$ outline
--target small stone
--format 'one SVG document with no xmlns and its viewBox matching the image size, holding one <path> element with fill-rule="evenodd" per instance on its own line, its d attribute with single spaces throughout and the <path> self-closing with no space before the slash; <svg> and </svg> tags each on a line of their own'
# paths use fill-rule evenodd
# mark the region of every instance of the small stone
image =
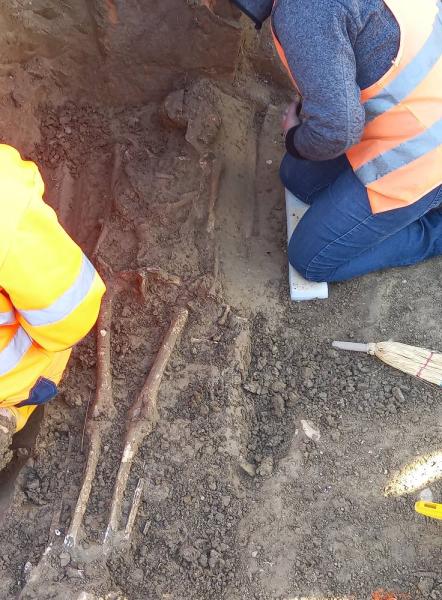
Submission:
<svg viewBox="0 0 442 600">
<path fill-rule="evenodd" d="M 191 546 L 187 546 L 185 545 L 181 547 L 180 552 L 181 557 L 187 562 L 189 563 L 193 563 L 197 561 L 200 555 L 199 551 L 195 548 Z"/>
<path fill-rule="evenodd" d="M 296 392 L 290 391 L 288 394 L 286 404 L 289 407 L 294 407 L 299 401 L 299 397 L 297 393 Z"/>
<path fill-rule="evenodd" d="M 279 394 L 275 394 L 272 399 L 273 405 L 274 410 L 277 416 L 280 417 L 284 414 L 285 410 L 285 405 L 284 398 Z"/>
<path fill-rule="evenodd" d="M 34 567 L 30 561 L 27 561 L 24 566 L 23 570 L 23 574 L 25 581 L 29 581 L 28 580 L 30 577 Z"/>
<path fill-rule="evenodd" d="M 128 306 L 124 306 L 122 310 L 122 317 L 126 318 L 131 316 L 131 311 L 129 307 Z"/>
<path fill-rule="evenodd" d="M 433 494 L 431 489 L 429 488 L 425 488 L 419 492 L 419 500 L 427 502 L 433 502 Z"/>
<path fill-rule="evenodd" d="M 394 387 L 392 390 L 392 394 L 395 399 L 400 403 L 405 403 L 405 398 L 403 393 L 400 387 Z"/>
<path fill-rule="evenodd" d="M 222 501 L 222 505 L 225 507 L 229 506 L 231 502 L 231 497 L 229 496 L 223 496 L 221 500 Z"/>
<path fill-rule="evenodd" d="M 257 382 L 249 382 L 244 384 L 243 388 L 247 391 L 255 395 L 259 393 L 260 386 L 259 385 Z"/>
<path fill-rule="evenodd" d="M 208 565 L 208 558 L 206 554 L 204 553 L 199 557 L 198 561 L 200 565 L 204 568 L 206 568 Z"/>
<path fill-rule="evenodd" d="M 281 380 L 277 380 L 275 381 L 274 381 L 271 387 L 272 391 L 276 393 L 279 393 L 284 392 L 286 388 L 286 384 L 282 381 Z"/>
<path fill-rule="evenodd" d="M 144 573 L 142 569 L 140 568 L 135 568 L 131 573 L 131 578 L 134 582 L 139 583 L 140 583 L 143 581 L 144 577 Z"/>
<path fill-rule="evenodd" d="M 144 526 L 143 531 L 143 535 L 147 535 L 148 532 L 151 526 L 151 521 L 149 520 L 147 520 Z"/>
<path fill-rule="evenodd" d="M 17 457 L 20 458 L 27 458 L 29 455 L 30 457 L 30 449 L 28 448 L 17 448 L 15 452 Z"/>
<path fill-rule="evenodd" d="M 35 478 L 26 482 L 26 489 L 29 490 L 36 490 L 40 488 L 40 483 L 39 479 Z"/>
<path fill-rule="evenodd" d="M 75 406 L 79 407 L 83 405 L 83 401 L 81 395 L 79 394 L 75 394 L 73 400 L 73 402 Z"/>
<path fill-rule="evenodd" d="M 70 578 L 77 579 L 83 579 L 84 577 L 84 573 L 82 570 L 73 568 L 71 567 L 67 567 L 66 571 L 66 575 Z"/>
<path fill-rule="evenodd" d="M 302 370 L 302 374 L 305 380 L 310 380 L 313 376 L 314 375 L 313 370 L 311 367 L 304 367 Z"/>
<path fill-rule="evenodd" d="M 213 548 L 210 552 L 210 557 L 208 562 L 210 568 L 214 568 L 218 562 L 220 557 L 219 553 L 215 550 Z"/>
<path fill-rule="evenodd" d="M 188 122 L 188 118 L 185 112 L 184 90 L 177 90 L 170 93 L 165 100 L 164 105 L 164 111 L 171 123 L 175 124 L 178 128 L 185 128 Z"/>
<path fill-rule="evenodd" d="M 251 477 L 255 477 L 256 473 L 256 467 L 252 464 L 249 462 L 245 460 L 241 460 L 239 464 L 240 468 L 247 474 Z"/>
<path fill-rule="evenodd" d="M 258 475 L 262 477 L 266 477 L 271 475 L 273 471 L 274 465 L 272 456 L 269 456 L 263 459 L 263 460 L 256 471 Z"/>
<path fill-rule="evenodd" d="M 307 420 L 301 420 L 301 425 L 304 432 L 307 437 L 315 442 L 319 441 L 321 436 L 319 431 L 311 421 Z"/>
<path fill-rule="evenodd" d="M 341 437 L 341 432 L 340 434 L 339 430 L 335 430 L 331 432 L 331 437 L 333 441 L 337 442 L 339 441 Z"/>
<path fill-rule="evenodd" d="M 210 411 L 209 412 L 209 407 L 205 404 L 201 404 L 200 409 L 199 407 L 199 411 L 201 415 L 202 416 L 206 417 L 208 416 Z"/>
<path fill-rule="evenodd" d="M 429 577 L 422 577 L 419 581 L 417 587 L 419 591 L 420 591 L 424 598 L 428 597 L 432 591 L 435 583 L 434 579 Z"/>
<path fill-rule="evenodd" d="M 60 566 L 62 567 L 66 567 L 71 561 L 71 555 L 70 557 L 69 553 L 61 553 L 59 556 L 60 562 Z"/>
<path fill-rule="evenodd" d="M 251 554 L 252 557 L 255 558 L 257 557 L 258 553 L 258 551 L 253 551 Z"/>
</svg>

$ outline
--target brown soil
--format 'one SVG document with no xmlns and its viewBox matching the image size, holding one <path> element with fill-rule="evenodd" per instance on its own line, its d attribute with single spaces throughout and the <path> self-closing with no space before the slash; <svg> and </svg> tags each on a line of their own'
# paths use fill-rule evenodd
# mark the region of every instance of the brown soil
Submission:
<svg viewBox="0 0 442 600">
<path fill-rule="evenodd" d="M 156 269 L 147 273 L 147 300 L 126 288 L 115 300 L 112 333 L 113 390 L 117 413 L 106 439 L 77 549 L 62 547 L 79 492 L 86 459 L 85 415 L 95 392 L 95 342 L 92 334 L 76 349 L 58 399 L 33 418 L 29 428 L 14 440 L 14 460 L 0 477 L 0 598 L 172 600 L 371 599 L 375 590 L 391 590 L 390 598 L 442 599 L 438 524 L 428 524 L 412 510 L 418 492 L 388 498 L 383 493 L 396 471 L 420 455 L 440 449 L 440 393 L 363 356 L 356 358 L 330 350 L 331 339 L 394 339 L 440 349 L 438 260 L 333 286 L 329 301 L 294 305 L 288 300 L 283 196 L 277 170 L 283 150 L 279 130 L 280 111 L 289 96 L 287 83 L 273 56 L 266 32 L 261 38 L 244 23 L 223 12 L 224 2 L 148 2 L 16 0 L 0 4 L 2 63 L 0 117 L 0 137 L 40 164 L 47 186 L 47 198 L 70 233 L 91 253 L 103 229 L 98 256 L 116 271 Z M 158 401 L 160 421 L 135 458 L 123 507 L 123 528 L 139 477 L 146 481 L 132 540 L 105 553 L 102 546 L 113 487 L 120 462 L 128 410 L 141 388 L 177 306 L 188 306 L 190 318 L 165 374 Z M 214 194 L 212 175 L 219 164 L 222 168 L 218 192 Z M 321 435 L 314 441 L 305 434 L 305 420 Z M 430 487 L 436 501 L 442 489 L 436 480 Z"/>
<path fill-rule="evenodd" d="M 13 435 L 12 435 L 15 430 L 14 424 L 12 420 L 4 417 L 0 415 L 0 471 L 5 468 L 12 458 L 11 444 Z"/>
</svg>

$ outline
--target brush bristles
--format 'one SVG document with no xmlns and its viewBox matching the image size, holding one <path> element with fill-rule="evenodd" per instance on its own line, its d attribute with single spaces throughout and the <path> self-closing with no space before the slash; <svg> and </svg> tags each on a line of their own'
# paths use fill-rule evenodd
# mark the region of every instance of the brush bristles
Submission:
<svg viewBox="0 0 442 600">
<path fill-rule="evenodd" d="M 375 354 L 380 360 L 393 367 L 409 374 L 442 387 L 442 354 L 425 349 L 394 342 L 380 342 L 375 345 Z"/>
</svg>

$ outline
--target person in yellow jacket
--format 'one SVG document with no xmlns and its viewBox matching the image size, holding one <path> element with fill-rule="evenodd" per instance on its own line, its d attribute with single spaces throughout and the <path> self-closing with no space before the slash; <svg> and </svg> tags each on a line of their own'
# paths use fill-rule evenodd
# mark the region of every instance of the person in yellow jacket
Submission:
<svg viewBox="0 0 442 600">
<path fill-rule="evenodd" d="M 86 256 L 60 225 L 54 211 L 43 201 L 44 185 L 37 166 L 32 162 L 22 160 L 16 149 L 6 145 L 0 145 L 0 420 L 0 470 L 12 456 L 9 449 L 13 434 L 23 428 L 34 409 L 56 396 L 58 384 L 65 369 L 72 347 L 88 333 L 96 321 L 105 289 L 104 283 Z"/>
</svg>

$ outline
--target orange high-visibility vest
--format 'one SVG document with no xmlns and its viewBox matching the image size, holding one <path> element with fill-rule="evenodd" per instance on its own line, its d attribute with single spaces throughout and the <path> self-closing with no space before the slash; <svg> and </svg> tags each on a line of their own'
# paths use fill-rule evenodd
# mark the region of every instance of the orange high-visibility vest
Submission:
<svg viewBox="0 0 442 600">
<path fill-rule="evenodd" d="M 442 183 L 442 2 L 438 0 L 384 0 L 399 24 L 401 35 L 399 52 L 389 71 L 377 82 L 361 92 L 361 100 L 365 109 L 366 121 L 362 139 L 347 151 L 347 156 L 357 176 L 367 189 L 372 211 L 376 213 L 406 206 L 418 200 Z M 279 55 L 295 85 L 285 54 L 274 32 L 274 41 Z"/>
<path fill-rule="evenodd" d="M 70 348 L 89 332 L 96 320 L 105 288 L 101 279 L 87 258 L 59 224 L 55 212 L 42 200 L 44 185 L 35 163 L 22 160 L 18 152 L 9 146 L 0 145 L 0 407 L 15 406 L 27 401 L 43 402 L 60 378 L 69 356 Z"/>
</svg>

